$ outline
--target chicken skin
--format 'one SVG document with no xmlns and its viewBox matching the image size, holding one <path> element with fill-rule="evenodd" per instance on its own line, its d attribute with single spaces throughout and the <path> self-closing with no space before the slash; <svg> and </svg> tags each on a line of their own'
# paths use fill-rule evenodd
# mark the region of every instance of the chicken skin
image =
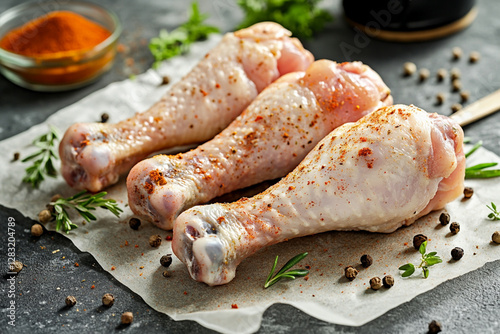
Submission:
<svg viewBox="0 0 500 334">
<path fill-rule="evenodd" d="M 304 49 L 297 39 L 289 37 L 292 33 L 275 23 L 265 22 L 224 36 L 221 42 L 204 57 L 182 80 L 177 83 L 155 104 L 148 110 L 116 124 L 88 123 L 77 123 L 68 128 L 60 144 L 61 172 L 67 183 L 75 189 L 85 189 L 95 192 L 117 182 L 120 176 L 129 171 L 132 166 L 154 152 L 177 146 L 197 143 L 209 140 L 223 129 L 239 115 L 264 88 L 286 73 L 305 70 L 314 60 L 310 52 Z"/>
<path fill-rule="evenodd" d="M 396 105 L 382 108 L 364 117 L 355 123 L 348 123 L 333 131 L 321 141 L 314 148 L 294 170 L 279 182 L 262 193 L 249 199 L 245 198 L 229 204 L 214 204 L 194 207 L 181 214 L 175 222 L 172 248 L 177 257 L 186 264 L 191 276 L 196 280 L 211 285 L 224 284 L 234 279 L 236 268 L 241 261 L 263 247 L 294 238 L 334 230 L 360 230 L 389 233 L 404 225 L 408 225 L 429 212 L 440 209 L 462 194 L 465 169 L 465 159 L 463 149 L 463 132 L 460 126 L 450 118 L 428 113 L 414 106 Z"/>
<path fill-rule="evenodd" d="M 391 92 L 376 72 L 359 62 L 339 64 L 328 60 L 320 60 L 313 63 L 306 71 L 287 74 L 265 89 L 240 116 L 212 140 L 184 154 L 172 155 L 160 155 L 142 161 L 131 170 L 127 180 L 129 204 L 134 213 L 157 224 L 162 229 L 172 229 L 175 218 L 186 209 L 231 191 L 283 176 L 293 170 L 313 147 L 325 136 L 335 128 L 347 122 L 352 122 L 383 106 L 392 104 Z"/>
</svg>

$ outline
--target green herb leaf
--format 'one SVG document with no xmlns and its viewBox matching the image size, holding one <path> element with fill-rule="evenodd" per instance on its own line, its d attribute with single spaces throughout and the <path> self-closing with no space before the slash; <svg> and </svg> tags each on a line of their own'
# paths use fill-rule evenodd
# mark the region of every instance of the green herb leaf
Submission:
<svg viewBox="0 0 500 334">
<path fill-rule="evenodd" d="M 300 38 L 310 38 L 315 34 L 324 29 L 325 24 L 334 18 L 325 10 L 318 8 L 318 3 L 322 0 L 238 0 L 239 5 L 245 13 L 245 17 L 238 28 L 244 28 L 259 22 L 266 21 L 275 21 L 291 31 L 296 36 Z"/>
<path fill-rule="evenodd" d="M 432 266 L 439 263 L 442 263 L 442 259 L 440 257 L 436 256 L 430 256 L 432 257 L 427 257 L 425 261 L 428 267 Z"/>
<path fill-rule="evenodd" d="M 428 268 L 424 266 L 425 267 L 422 267 L 424 278 L 425 278 L 427 279 L 429 275 L 429 270 Z"/>
<path fill-rule="evenodd" d="M 188 20 L 182 25 L 170 32 L 164 29 L 159 32 L 159 36 L 151 39 L 149 45 L 150 50 L 155 59 L 153 67 L 157 67 L 161 61 L 165 60 L 188 51 L 190 46 L 193 42 L 207 38 L 210 34 L 220 32 L 217 27 L 206 25 L 203 23 L 208 16 L 200 13 L 197 2 L 193 2 L 191 8 L 191 12 Z"/>
<path fill-rule="evenodd" d="M 26 174 L 22 181 L 30 184 L 34 188 L 38 188 L 41 183 L 45 180 L 45 176 L 54 177 L 58 174 L 54 166 L 53 159 L 58 159 L 57 155 L 54 150 L 57 144 L 59 138 L 58 131 L 54 126 L 50 126 L 49 132 L 40 136 L 33 141 L 32 145 L 40 149 L 39 151 L 35 152 L 22 160 L 24 162 L 33 161 L 33 164 L 25 169 Z"/>
<path fill-rule="evenodd" d="M 54 206 L 54 211 L 53 215 L 56 220 L 56 230 L 62 230 L 69 234 L 69 231 L 78 227 L 72 222 L 66 209 L 71 208 L 75 210 L 78 214 L 88 222 L 97 220 L 97 217 L 89 210 L 96 210 L 96 208 L 100 208 L 108 210 L 113 214 L 118 217 L 123 211 L 113 199 L 105 199 L 106 192 L 101 192 L 97 194 L 89 194 L 85 190 L 67 198 L 59 198 L 57 201 L 49 203 Z"/>
<path fill-rule="evenodd" d="M 500 220 L 500 212 L 498 211 L 497 210 L 497 206 L 494 204 L 496 203 L 491 202 L 491 206 L 487 205 L 486 205 L 488 209 L 492 211 L 492 212 L 488 214 L 488 218 L 494 220 L 494 221 L 499 220 Z"/>
<path fill-rule="evenodd" d="M 407 277 L 412 275 L 415 271 L 415 266 L 411 263 L 409 263 L 404 265 L 400 267 L 399 266 L 399 270 L 403 270 L 402 277 Z"/>
<path fill-rule="evenodd" d="M 482 142 L 481 140 L 477 142 L 470 151 L 465 154 L 466 159 L 467 158 L 472 154 L 480 147 L 482 146 Z"/>
<path fill-rule="evenodd" d="M 297 277 L 301 277 L 306 276 L 309 272 L 308 270 L 298 269 L 286 271 L 306 257 L 308 254 L 306 251 L 305 253 L 299 254 L 294 257 L 287 262 L 273 277 L 274 272 L 276 268 L 278 260 L 278 256 L 276 256 L 273 266 L 264 284 L 264 288 L 267 288 L 271 286 L 281 279 L 284 278 L 289 278 L 294 279 Z"/>
<path fill-rule="evenodd" d="M 420 254 L 424 255 L 426 251 L 427 241 L 425 241 L 420 245 L 419 250 Z"/>
</svg>

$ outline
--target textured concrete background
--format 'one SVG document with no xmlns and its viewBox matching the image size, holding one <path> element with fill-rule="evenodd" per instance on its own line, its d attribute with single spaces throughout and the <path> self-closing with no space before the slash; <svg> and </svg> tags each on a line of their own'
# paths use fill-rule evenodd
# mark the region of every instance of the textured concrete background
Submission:
<svg viewBox="0 0 500 334">
<path fill-rule="evenodd" d="M 0 282 L 0 332 L 26 333 L 30 332 L 99 332 L 112 331 L 135 332 L 205 333 L 209 331 L 193 322 L 175 322 L 165 315 L 153 311 L 136 295 L 116 281 L 96 263 L 92 256 L 78 251 L 69 240 L 58 234 L 48 233 L 37 239 L 31 237 L 29 231 L 33 221 L 21 216 L 16 210 L 0 206 L 0 263 L 6 268 L 7 256 L 6 223 L 9 216 L 16 219 L 17 257 L 28 266 L 18 276 L 16 282 L 17 319 L 15 328 L 7 325 L 6 311 L 7 275 Z M 369 39 L 363 40 L 344 23 L 339 1 L 330 0 L 322 2 L 336 18 L 321 35 L 304 44 L 319 58 L 327 58 L 339 61 L 350 60 L 361 60 L 377 70 L 391 89 L 396 102 L 417 105 L 427 110 L 449 115 L 451 104 L 459 101 L 458 94 L 452 94 L 449 84 L 437 83 L 434 76 L 421 85 L 416 77 L 402 78 L 402 66 L 405 61 L 413 61 L 420 67 L 426 67 L 434 74 L 438 68 L 459 67 L 462 71 L 462 86 L 471 92 L 471 102 L 499 89 L 500 22 L 497 17 L 500 12 L 500 2 L 493 0 L 478 1 L 479 17 L 469 29 L 441 40 L 412 44 L 395 44 Z M 434 319 L 441 321 L 446 333 L 498 333 L 500 326 L 500 260 L 463 276 L 445 283 L 361 327 L 346 327 L 319 321 L 287 305 L 275 305 L 266 310 L 260 333 L 301 333 L 305 331 L 317 333 L 425 333 L 429 322 Z M 126 79 L 132 73 L 138 74 L 149 68 L 153 60 L 146 46 L 148 40 L 156 34 L 160 28 L 174 28 L 185 20 L 188 2 L 171 0 L 125 1 L 104 0 L 99 2 L 114 10 L 125 28 L 120 42 L 130 47 L 130 52 L 120 55 L 112 70 L 90 86 L 70 92 L 58 93 L 38 93 L 19 88 L 0 76 L 0 139 L 7 138 L 45 120 L 52 113 L 115 81 Z M 202 1 L 200 3 L 201 10 L 211 14 L 209 22 L 218 26 L 224 31 L 230 31 L 243 16 L 233 0 Z M 482 139 L 486 148 L 500 155 L 500 112 L 465 128 L 466 135 L 475 141 Z M 101 296 L 108 291 L 117 297 L 116 305 L 109 309 L 99 308 Z M 119 315 L 128 310 L 135 313 L 134 325 L 121 329 Z M 456 63 L 451 60 L 451 49 L 454 45 L 462 47 L 465 58 Z M 64 307 L 64 297 L 71 294 L 77 296 L 78 306 L 69 310 Z M 477 64 L 471 65 L 466 60 L 468 53 L 474 50 L 480 51 L 482 58 Z M 436 93 L 443 91 L 449 95 L 443 107 L 434 105 Z M 21 2 L 16 0 L 1 0 L 0 12 Z M 341 49 L 351 45 L 357 51 L 350 56 Z M 59 248 L 59 254 L 51 254 Z M 130 58 L 135 61 L 130 67 Z"/>
</svg>

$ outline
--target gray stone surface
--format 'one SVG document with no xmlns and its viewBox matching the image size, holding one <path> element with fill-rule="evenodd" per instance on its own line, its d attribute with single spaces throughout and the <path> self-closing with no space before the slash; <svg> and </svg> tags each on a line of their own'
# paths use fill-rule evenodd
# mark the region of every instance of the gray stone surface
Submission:
<svg viewBox="0 0 500 334">
<path fill-rule="evenodd" d="M 69 240 L 58 234 L 46 233 L 40 238 L 31 238 L 29 229 L 33 222 L 19 214 L 15 209 L 0 207 L 0 262 L 5 273 L 7 258 L 7 219 L 12 216 L 16 221 L 17 258 L 28 266 L 16 277 L 16 327 L 8 327 L 6 315 L 8 285 L 7 276 L 0 280 L 0 332 L 26 333 L 69 332 L 78 331 L 88 333 L 111 331 L 136 332 L 204 333 L 210 332 L 192 321 L 175 322 L 165 315 L 154 311 L 139 297 L 114 279 L 98 265 L 91 255 L 78 251 Z M 500 2 L 493 0 L 478 1 L 479 17 L 470 28 L 452 36 L 435 41 L 411 44 L 396 44 L 363 38 L 347 26 L 343 19 L 339 1 L 324 2 L 336 18 L 320 36 L 304 43 L 318 58 L 327 58 L 339 61 L 360 59 L 378 71 L 392 90 L 396 102 L 417 105 L 429 111 L 450 114 L 450 104 L 460 101 L 458 95 L 452 92 L 449 82 L 437 83 L 434 74 L 440 68 L 460 67 L 463 87 L 471 92 L 471 102 L 500 88 L 500 80 L 498 76 L 500 47 L 500 22 L 496 16 L 500 11 Z M 288 305 L 275 305 L 266 310 L 260 333 L 425 333 L 429 322 L 434 319 L 441 321 L 446 333 L 498 333 L 500 326 L 500 260 L 443 284 L 361 327 L 346 327 L 319 321 Z M 19 88 L 0 76 L 0 139 L 7 138 L 45 120 L 49 115 L 114 81 L 126 79 L 131 73 L 140 73 L 148 68 L 153 62 L 145 43 L 161 28 L 173 28 L 184 20 L 188 2 L 160 0 L 139 2 L 106 0 L 101 2 L 118 13 L 124 27 L 121 42 L 131 48 L 129 53 L 120 55 L 112 70 L 95 83 L 82 89 L 61 93 L 38 93 Z M 486 148 L 500 154 L 500 112 L 465 128 L 466 135 L 475 141 L 482 139 Z M 211 14 L 211 22 L 226 31 L 231 29 L 242 16 L 233 0 L 200 1 L 201 10 Z M 419 83 L 417 77 L 402 78 L 402 66 L 405 61 L 414 61 L 419 68 L 428 68 L 432 74 L 426 82 Z M 135 320 L 132 326 L 125 328 L 119 326 L 122 311 L 134 311 Z M 111 309 L 101 307 L 100 298 L 107 292 L 115 294 L 117 301 Z M 462 47 L 465 57 L 457 62 L 451 61 L 451 49 L 454 45 Z M 467 55 L 474 50 L 480 51 L 482 58 L 477 64 L 468 64 Z M 79 302 L 71 309 L 64 307 L 64 298 L 74 294 Z M 434 105 L 437 92 L 447 92 L 447 101 L 441 106 Z M 4 0 L 0 4 L 0 13 L 22 1 Z M 348 46 L 355 47 L 355 52 L 350 55 L 344 51 Z M 126 66 L 127 57 L 134 59 L 134 67 Z"/>
</svg>

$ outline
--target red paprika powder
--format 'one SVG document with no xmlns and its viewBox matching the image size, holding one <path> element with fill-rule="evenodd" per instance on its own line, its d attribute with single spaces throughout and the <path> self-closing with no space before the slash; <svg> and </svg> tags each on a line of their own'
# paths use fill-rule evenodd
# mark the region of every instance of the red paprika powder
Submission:
<svg viewBox="0 0 500 334">
<path fill-rule="evenodd" d="M 7 33 L 0 41 L 0 47 L 8 51 L 18 54 L 26 56 L 34 57 L 62 52 L 87 50 L 92 48 L 102 42 L 111 35 L 110 31 L 78 14 L 67 11 L 55 11 L 31 21 Z"/>
</svg>

